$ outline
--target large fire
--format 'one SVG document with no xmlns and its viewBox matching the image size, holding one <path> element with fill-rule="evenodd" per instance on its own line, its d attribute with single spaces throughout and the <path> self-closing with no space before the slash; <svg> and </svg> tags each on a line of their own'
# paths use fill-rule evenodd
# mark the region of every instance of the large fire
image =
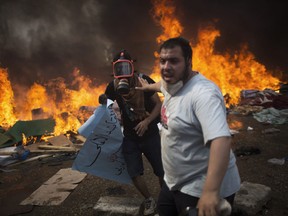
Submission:
<svg viewBox="0 0 288 216">
<path fill-rule="evenodd" d="M 3 127 L 10 127 L 18 120 L 33 120 L 33 111 L 38 110 L 43 118 L 52 118 L 56 120 L 55 135 L 64 133 L 70 130 L 76 132 L 83 122 L 83 118 L 78 110 L 82 106 L 98 106 L 98 96 L 105 91 L 106 83 L 96 87 L 92 85 L 92 81 L 87 77 L 81 75 L 79 70 L 75 69 L 72 74 L 75 80 L 69 86 L 63 78 L 59 78 L 51 80 L 44 84 L 35 83 L 26 91 L 22 91 L 24 95 L 19 98 L 15 99 L 13 90 L 16 86 L 12 87 L 8 77 L 7 69 L 0 68 L 0 125 Z M 232 55 L 227 53 L 223 54 L 216 53 L 214 49 L 215 40 L 220 36 L 220 31 L 210 26 L 199 30 L 197 44 L 191 44 L 193 48 L 193 69 L 198 71 L 216 83 L 221 89 L 224 95 L 229 94 L 230 99 L 229 104 L 237 104 L 240 96 L 240 91 L 244 89 L 255 89 L 262 90 L 265 88 L 275 89 L 281 81 L 277 78 L 272 76 L 270 71 L 266 70 L 265 66 L 256 61 L 254 55 L 248 51 L 248 47 L 244 46 L 238 53 Z M 171 0 L 153 0 L 154 20 L 162 27 L 163 33 L 155 40 L 160 43 L 171 37 L 180 36 L 184 29 L 181 24 L 174 15 L 175 9 Z M 160 76 L 157 59 L 151 77 L 156 81 L 160 81 Z M 155 58 L 159 54 L 155 52 Z"/>
<path fill-rule="evenodd" d="M 205 28 L 199 29 L 198 33 L 197 44 L 191 44 L 193 51 L 193 70 L 198 71 L 217 84 L 221 89 L 224 95 L 229 95 L 229 104 L 237 104 L 240 97 L 240 91 L 244 89 L 249 89 L 264 90 L 265 88 L 278 89 L 280 80 L 272 75 L 271 71 L 268 71 L 265 66 L 256 61 L 254 55 L 248 51 L 248 46 L 243 46 L 239 53 L 232 55 L 228 53 L 222 54 L 216 53 L 214 49 L 215 41 L 220 36 L 220 32 L 212 26 L 208 26 Z M 181 35 L 184 29 L 174 15 L 175 9 L 171 0 L 153 0 L 154 8 L 154 18 L 157 23 L 159 23 L 163 30 L 163 33 L 155 40 L 160 43 L 171 37 L 176 37 Z M 160 72 L 158 66 L 158 62 L 156 61 L 153 74 L 150 76 L 158 82 L 160 79 Z M 155 57 L 157 57 L 159 53 L 155 52 Z"/>
<path fill-rule="evenodd" d="M 10 124 L 14 124 L 17 119 L 15 115 L 14 114 L 14 94 L 12 90 L 11 84 L 8 78 L 8 73 L 6 69 L 0 68 L 0 122 L 2 126 L 6 127 L 12 125 Z"/>
<path fill-rule="evenodd" d="M 205 29 L 200 29 L 198 36 L 198 42 L 196 46 L 194 46 L 193 69 L 202 73 L 209 79 L 214 81 L 221 89 L 224 95 L 229 94 L 230 98 L 229 104 L 237 104 L 240 97 L 240 91 L 244 89 L 251 89 L 264 90 L 265 88 L 278 89 L 280 80 L 271 75 L 271 71 L 267 71 L 264 65 L 261 64 L 255 60 L 255 56 L 250 52 L 248 50 L 247 46 L 243 46 L 239 53 L 232 56 L 227 53 L 223 55 L 215 53 L 214 46 L 216 38 L 220 36 L 220 32 L 213 27 L 208 27 Z"/>
<path fill-rule="evenodd" d="M 18 100 L 14 101 L 14 95 L 12 87 L 8 77 L 7 69 L 0 69 L 1 84 L 0 91 L 1 91 L 0 98 L 1 103 L 0 110 L 0 120 L 1 126 L 6 127 L 12 126 L 17 120 L 33 120 L 32 112 L 38 109 L 38 118 L 52 118 L 56 121 L 56 126 L 53 133 L 56 135 L 70 131 L 76 132 L 85 119 L 79 109 L 82 106 L 98 106 L 98 96 L 103 93 L 106 87 L 106 83 L 96 87 L 92 86 L 92 81 L 88 78 L 81 75 L 79 70 L 75 69 L 72 74 L 74 78 L 74 80 L 71 85 L 68 85 L 63 78 L 58 78 L 53 80 L 49 80 L 44 86 L 37 83 L 33 84 L 27 92 L 23 95 Z"/>
</svg>

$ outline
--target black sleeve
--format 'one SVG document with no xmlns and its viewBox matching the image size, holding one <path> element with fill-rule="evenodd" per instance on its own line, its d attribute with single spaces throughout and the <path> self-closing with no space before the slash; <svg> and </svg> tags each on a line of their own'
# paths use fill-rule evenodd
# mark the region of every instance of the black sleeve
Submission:
<svg viewBox="0 0 288 216">
<path fill-rule="evenodd" d="M 143 79 L 147 80 L 147 81 L 149 84 L 154 83 L 156 82 L 151 78 L 148 76 L 143 74 L 142 77 Z M 154 95 L 155 91 L 145 91 L 145 93 L 143 93 L 149 97 L 152 97 L 150 96 Z"/>
<path fill-rule="evenodd" d="M 144 104 L 145 102 L 145 109 L 149 112 L 151 112 L 155 106 L 155 104 L 153 100 L 151 100 L 151 97 L 157 92 L 153 91 L 145 91 L 144 94 L 145 100 Z M 148 83 L 155 83 L 155 81 L 153 79 L 146 75 L 142 75 L 142 78 L 147 80 Z M 156 125 L 159 121 L 160 123 L 160 112 L 157 118 L 156 118 L 151 122 Z"/>
<path fill-rule="evenodd" d="M 147 80 L 149 84 L 154 83 L 156 82 L 151 78 L 148 76 L 143 74 L 142 77 L 143 79 Z"/>
<path fill-rule="evenodd" d="M 114 88 L 114 83 L 113 81 L 109 83 L 106 88 L 105 93 L 107 96 L 107 98 L 113 101 L 116 99 L 116 96 Z"/>
</svg>

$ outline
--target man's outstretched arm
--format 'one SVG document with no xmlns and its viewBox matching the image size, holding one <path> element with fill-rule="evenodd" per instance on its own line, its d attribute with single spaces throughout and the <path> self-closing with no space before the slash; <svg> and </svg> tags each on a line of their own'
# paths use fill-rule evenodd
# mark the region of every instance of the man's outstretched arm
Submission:
<svg viewBox="0 0 288 216">
<path fill-rule="evenodd" d="M 153 91 L 160 92 L 161 82 L 161 81 L 154 83 L 149 84 L 148 81 L 140 77 L 138 77 L 139 82 L 141 83 L 141 87 L 136 87 L 134 88 L 138 90 L 149 91 Z"/>
</svg>

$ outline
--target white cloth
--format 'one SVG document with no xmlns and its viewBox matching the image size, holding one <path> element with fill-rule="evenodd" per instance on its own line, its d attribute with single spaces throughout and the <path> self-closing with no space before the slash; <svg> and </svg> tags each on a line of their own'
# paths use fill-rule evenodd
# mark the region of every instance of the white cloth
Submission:
<svg viewBox="0 0 288 216">
<path fill-rule="evenodd" d="M 254 113 L 253 116 L 257 121 L 272 124 L 283 124 L 288 123 L 288 109 L 278 110 L 273 107 L 271 107 L 263 110 L 257 113 Z"/>
<path fill-rule="evenodd" d="M 164 100 L 161 111 L 161 114 L 163 126 L 161 131 L 162 157 L 165 174 L 164 178 L 166 183 L 171 190 L 179 190 L 184 193 L 188 194 L 192 196 L 200 197 L 206 177 L 209 157 L 209 143 L 217 137 L 230 136 L 229 128 L 226 119 L 226 110 L 222 94 L 219 88 L 213 83 L 200 74 L 197 74 L 184 85 L 176 94 L 172 96 L 162 87 L 160 88 L 164 95 Z M 236 192 L 240 187 L 240 179 L 234 154 L 231 149 L 230 154 L 230 162 L 226 174 L 222 183 L 220 195 L 226 197 Z"/>
<path fill-rule="evenodd" d="M 99 117 L 100 113 L 105 112 L 106 112 L 106 107 L 110 107 L 109 106 L 114 103 L 113 102 L 112 100 L 108 99 L 107 102 L 107 104 L 100 105 L 94 110 L 93 115 L 91 115 L 87 121 L 79 128 L 78 129 L 78 133 L 86 138 L 92 133 L 94 128 L 97 123 L 98 125 Z"/>
</svg>

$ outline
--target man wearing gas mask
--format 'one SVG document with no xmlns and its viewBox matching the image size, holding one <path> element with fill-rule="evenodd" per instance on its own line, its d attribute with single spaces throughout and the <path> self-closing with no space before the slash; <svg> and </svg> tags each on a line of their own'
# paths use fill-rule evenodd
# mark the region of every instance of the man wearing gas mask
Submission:
<svg viewBox="0 0 288 216">
<path fill-rule="evenodd" d="M 110 100 L 116 100 L 120 109 L 122 121 L 124 138 L 123 137 L 122 150 L 127 166 L 128 172 L 132 179 L 134 185 L 137 189 L 144 197 L 144 215 L 148 215 L 154 213 L 156 208 L 156 204 L 149 191 L 143 177 L 144 171 L 142 156 L 143 153 L 153 168 L 154 174 L 159 178 L 160 188 L 162 185 L 164 173 L 161 158 L 160 136 L 157 124 L 160 120 L 161 100 L 156 92 L 145 92 L 134 89 L 142 85 L 137 77 L 141 76 L 150 83 L 154 83 L 154 81 L 149 77 L 143 74 L 136 74 L 134 70 L 133 60 L 126 50 L 122 50 L 113 58 L 113 70 L 114 80 L 108 84 L 105 93 Z"/>
</svg>

